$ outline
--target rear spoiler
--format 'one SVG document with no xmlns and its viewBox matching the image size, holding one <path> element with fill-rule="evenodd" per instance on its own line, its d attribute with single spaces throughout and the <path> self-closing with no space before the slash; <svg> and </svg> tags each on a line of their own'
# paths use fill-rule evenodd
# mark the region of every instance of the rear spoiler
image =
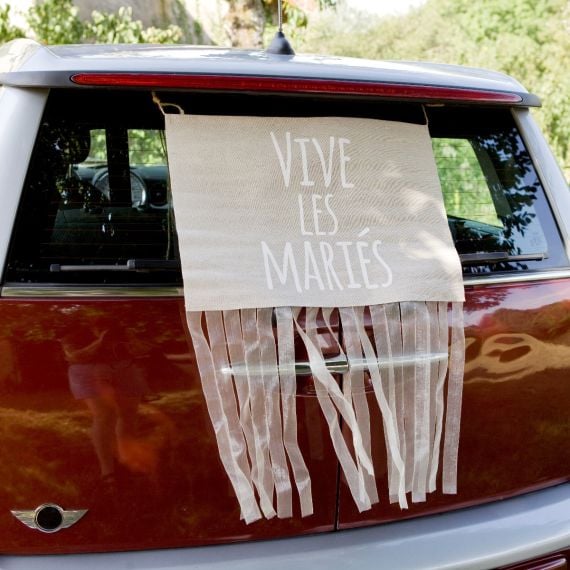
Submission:
<svg viewBox="0 0 570 570">
<path fill-rule="evenodd" d="M 137 89 L 218 91 L 238 92 L 334 95 L 380 98 L 388 100 L 405 100 L 427 103 L 462 103 L 525 107 L 538 107 L 542 104 L 538 96 L 531 93 L 473 89 L 452 86 L 398 83 L 388 83 L 369 81 L 353 81 L 307 78 L 240 75 L 186 74 L 177 73 L 89 72 L 50 71 L 44 72 L 16 72 L 0 73 L 0 84 L 11 86 L 24 87 L 132 88 Z"/>
</svg>

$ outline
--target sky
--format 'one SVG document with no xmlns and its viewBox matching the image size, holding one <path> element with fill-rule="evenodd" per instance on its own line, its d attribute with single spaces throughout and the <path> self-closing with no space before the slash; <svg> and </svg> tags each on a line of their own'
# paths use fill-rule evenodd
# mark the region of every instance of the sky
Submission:
<svg viewBox="0 0 570 570">
<path fill-rule="evenodd" d="M 397 14 L 405 13 L 410 8 L 421 4 L 426 0 L 346 0 L 347 4 L 352 7 L 380 15 Z"/>
</svg>

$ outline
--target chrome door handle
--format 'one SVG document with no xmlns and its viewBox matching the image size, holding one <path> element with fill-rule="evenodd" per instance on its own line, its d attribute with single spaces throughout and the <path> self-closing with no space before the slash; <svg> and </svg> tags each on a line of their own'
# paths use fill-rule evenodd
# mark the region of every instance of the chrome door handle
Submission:
<svg viewBox="0 0 570 570">
<path fill-rule="evenodd" d="M 447 352 L 440 353 L 430 353 L 406 355 L 389 359 L 360 359 L 348 360 L 344 355 L 340 355 L 325 359 L 325 365 L 328 371 L 332 374 L 342 374 L 346 373 L 350 370 L 368 370 L 370 366 L 377 366 L 382 369 L 392 366 L 408 366 L 423 362 L 432 363 L 442 361 L 448 358 Z M 310 362 L 306 361 L 295 362 L 295 374 L 298 376 L 307 376 L 312 374 Z M 249 371 L 244 363 L 239 363 L 232 366 L 223 368 L 222 371 L 225 374 L 245 374 Z M 279 365 L 275 368 L 263 371 L 271 373 L 279 372 L 283 368 Z M 259 370 L 249 370 L 250 373 L 262 374 L 262 370 L 260 366 Z"/>
</svg>

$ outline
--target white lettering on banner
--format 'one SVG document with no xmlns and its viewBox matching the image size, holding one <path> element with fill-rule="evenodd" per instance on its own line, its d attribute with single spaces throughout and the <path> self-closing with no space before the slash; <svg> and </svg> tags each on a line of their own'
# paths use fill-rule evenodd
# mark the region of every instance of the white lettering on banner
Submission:
<svg viewBox="0 0 570 570">
<path fill-rule="evenodd" d="M 305 216 L 304 197 L 302 193 L 298 195 L 299 218 L 301 234 L 309 236 L 316 235 L 335 235 L 338 231 L 338 220 L 331 206 L 331 199 L 335 196 L 332 194 L 326 194 L 324 197 L 324 203 L 326 210 L 326 216 L 320 216 L 325 212 L 317 206 L 317 201 L 323 200 L 323 196 L 319 194 L 311 194 L 312 215 L 314 231 L 309 231 L 305 226 Z M 330 227 L 330 231 L 321 231 L 325 222 Z M 318 220 L 324 218 L 330 218 L 323 223 Z"/>
<path fill-rule="evenodd" d="M 315 181 L 309 179 L 309 150 L 306 146 L 312 141 L 321 166 L 325 188 L 329 188 L 332 181 L 333 169 L 333 165 L 336 143 L 338 143 L 339 164 L 342 187 L 348 189 L 354 188 L 354 184 L 347 182 L 347 177 L 346 166 L 351 159 L 346 153 L 345 147 L 351 143 L 350 139 L 340 137 L 338 138 L 331 136 L 329 139 L 329 148 L 328 159 L 324 157 L 324 152 L 318 139 L 304 137 L 292 139 L 298 146 L 298 150 L 300 155 L 303 178 L 300 184 L 305 187 L 311 187 L 315 185 Z M 285 134 L 285 152 L 282 148 L 275 134 L 272 130 L 270 134 L 277 156 L 285 185 L 288 188 L 290 184 L 291 172 L 293 157 L 293 148 L 291 140 L 291 134 L 288 130 Z"/>
<path fill-rule="evenodd" d="M 317 242 L 303 241 L 303 256 L 301 260 L 295 258 L 291 242 L 286 242 L 280 251 L 274 252 L 266 241 L 261 241 L 261 246 L 266 275 L 266 282 L 269 290 L 275 290 L 277 281 L 287 290 L 292 284 L 298 293 L 312 289 L 311 284 L 321 290 L 330 290 L 359 289 L 363 287 L 367 289 L 376 289 L 380 287 L 389 287 L 392 283 L 392 272 L 380 253 L 382 242 L 378 240 L 371 243 L 362 241 L 343 241 L 332 244 L 322 241 Z M 367 265 L 377 264 L 385 277 L 380 283 L 370 282 Z M 336 267 L 346 271 L 348 282 L 343 284 L 339 279 Z M 367 251 L 373 252 L 371 257 Z"/>
<path fill-rule="evenodd" d="M 281 255 L 273 251 L 267 241 L 260 241 L 266 276 L 267 288 L 275 290 L 275 278 L 285 288 L 293 284 L 298 292 L 308 291 L 315 287 L 322 291 L 326 289 L 324 277 L 329 290 L 335 290 L 388 287 L 392 284 L 392 271 L 380 253 L 381 241 L 377 240 L 372 243 L 365 241 L 335 241 L 337 256 L 331 243 L 320 241 L 316 243 L 303 241 L 303 261 L 296 260 L 291 242 L 284 243 Z M 322 173 L 322 183 L 326 189 L 332 184 L 335 150 L 338 145 L 338 164 L 342 189 L 352 189 L 355 185 L 347 180 L 347 166 L 351 158 L 345 151 L 351 139 L 329 136 L 327 158 L 318 138 L 292 138 L 290 131 L 285 132 L 283 148 L 275 133 L 271 130 L 270 135 L 286 189 L 290 187 L 295 155 L 300 162 L 302 176 L 299 185 L 303 187 L 315 187 L 316 181 L 310 179 L 309 152 L 311 143 L 318 158 Z M 334 198 L 333 194 L 306 193 L 297 194 L 300 231 L 301 236 L 332 236 L 338 233 L 339 223 L 331 203 Z M 379 283 L 370 281 L 368 266 L 373 263 L 379 264 L 386 279 Z M 339 262 L 348 279 L 346 283 L 341 283 L 338 276 Z M 311 212 L 312 226 L 307 226 L 307 211 Z M 364 228 L 357 237 L 361 238 L 369 232 L 369 228 Z M 303 279 L 300 279 L 299 267 L 303 269 Z M 295 147 L 292 142 L 298 146 L 298 154 L 294 152 Z M 352 264 L 352 259 L 357 260 L 355 269 Z"/>
<path fill-rule="evenodd" d="M 302 292 L 301 286 L 299 280 L 297 269 L 293 255 L 292 245 L 291 242 L 286 242 L 283 251 L 281 270 L 271 250 L 265 241 L 261 241 L 268 287 L 272 291 L 274 288 L 269 265 L 270 262 L 281 284 L 286 285 L 288 281 L 289 270 L 290 270 L 296 289 L 299 293 Z"/>
</svg>

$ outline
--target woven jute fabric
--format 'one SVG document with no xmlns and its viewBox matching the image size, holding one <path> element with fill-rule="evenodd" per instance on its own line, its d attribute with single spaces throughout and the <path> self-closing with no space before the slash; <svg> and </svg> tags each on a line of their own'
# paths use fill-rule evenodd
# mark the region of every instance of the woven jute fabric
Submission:
<svg viewBox="0 0 570 570">
<path fill-rule="evenodd" d="M 358 306 L 404 301 L 462 301 L 464 296 L 460 263 L 447 225 L 443 200 L 427 126 L 398 122 L 349 118 L 285 118 L 166 115 L 166 129 L 169 163 L 186 298 L 187 310 L 218 310 L 257 307 L 294 306 L 327 307 Z"/>
</svg>

